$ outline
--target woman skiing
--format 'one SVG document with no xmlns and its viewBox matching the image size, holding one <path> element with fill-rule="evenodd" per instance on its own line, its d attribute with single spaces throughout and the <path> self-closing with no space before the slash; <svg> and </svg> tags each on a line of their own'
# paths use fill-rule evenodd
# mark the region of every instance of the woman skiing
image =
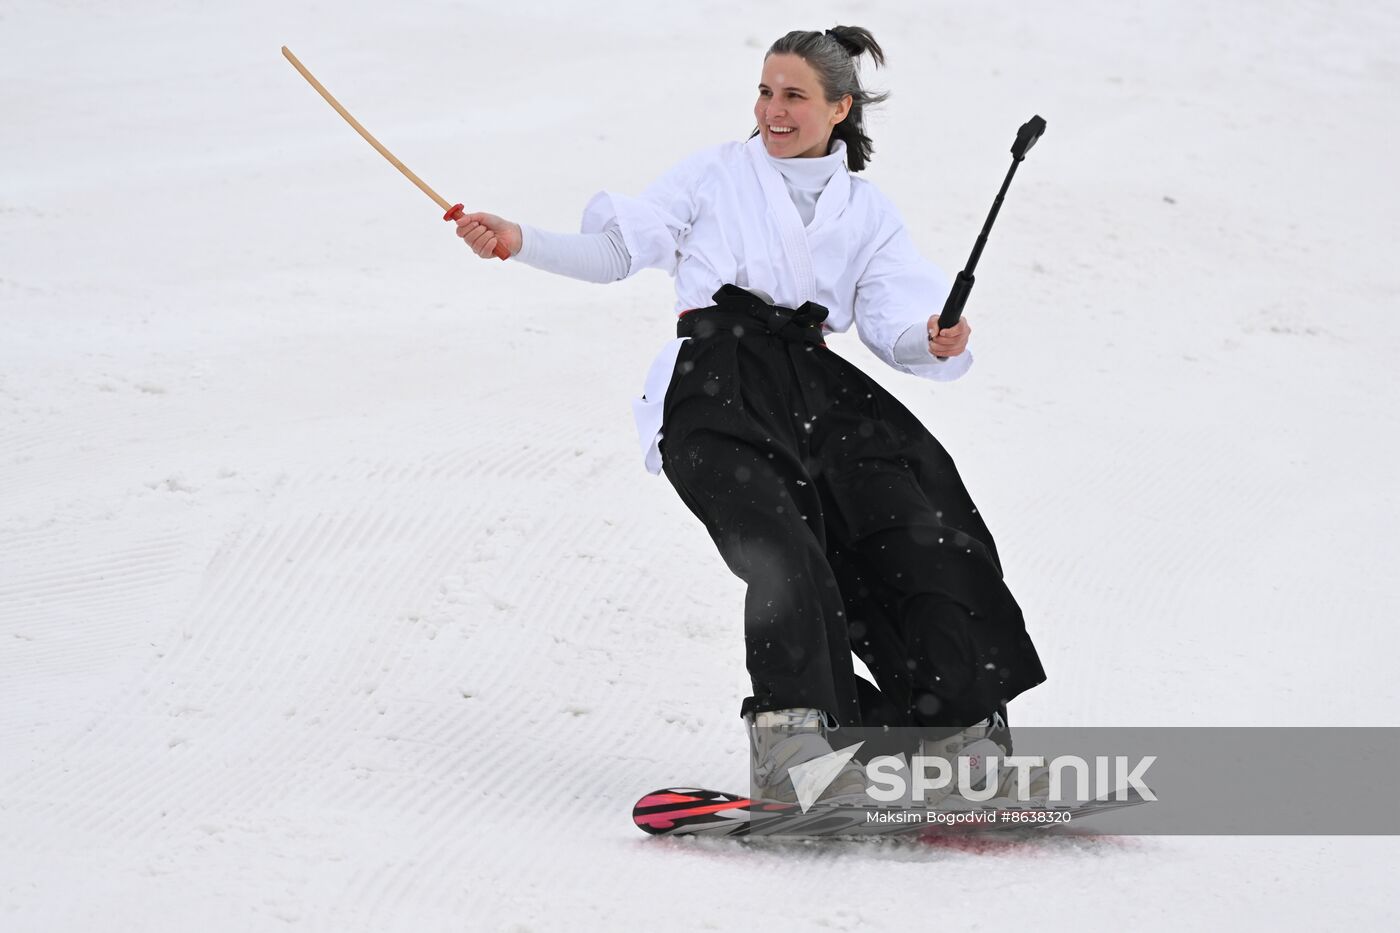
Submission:
<svg viewBox="0 0 1400 933">
<path fill-rule="evenodd" d="M 863 125 L 863 108 L 886 99 L 861 88 L 855 60 L 864 53 L 882 65 L 883 52 L 865 28 L 837 26 L 824 32 L 792 31 L 765 54 L 750 139 L 707 148 L 684 160 L 636 197 L 601 191 L 585 207 L 580 235 L 555 234 L 479 212 L 458 218 L 457 233 L 480 258 L 491 258 L 499 244 L 525 264 L 593 282 L 617 281 L 650 266 L 676 277 L 678 332 L 655 359 L 634 410 L 649 471 L 664 472 L 686 505 L 703 522 L 728 567 L 747 583 L 745 617 L 746 660 L 754 691 L 740 709 L 751 730 L 754 794 L 792 801 L 789 767 L 829 752 L 828 731 L 842 725 L 918 726 L 927 752 L 954 753 L 998 730 L 1004 703 L 1045 678 L 1017 604 L 1004 583 L 994 543 L 944 449 L 910 412 L 862 371 L 825 347 L 825 335 L 852 327 L 881 361 L 902 372 L 936 380 L 958 379 L 972 364 L 967 320 L 940 331 L 936 321 L 948 288 L 945 276 L 920 257 L 895 208 L 860 172 L 873 151 Z M 832 798 L 864 791 L 861 770 L 850 765 L 825 792 Z M 877 691 L 852 672 L 853 649 L 879 682 Z"/>
</svg>

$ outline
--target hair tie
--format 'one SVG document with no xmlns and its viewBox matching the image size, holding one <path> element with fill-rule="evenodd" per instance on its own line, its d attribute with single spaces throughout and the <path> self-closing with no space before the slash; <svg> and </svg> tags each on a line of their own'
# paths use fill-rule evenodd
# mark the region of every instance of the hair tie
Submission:
<svg viewBox="0 0 1400 933">
<path fill-rule="evenodd" d="M 845 52 L 853 57 L 859 53 L 851 48 L 839 35 L 835 33 L 833 29 L 826 29 L 823 34 L 835 42 Z"/>
</svg>

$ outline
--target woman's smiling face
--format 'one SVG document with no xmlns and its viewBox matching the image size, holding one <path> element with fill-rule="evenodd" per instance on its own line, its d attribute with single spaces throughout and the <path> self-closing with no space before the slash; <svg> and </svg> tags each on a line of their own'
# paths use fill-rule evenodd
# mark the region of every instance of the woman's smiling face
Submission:
<svg viewBox="0 0 1400 933">
<path fill-rule="evenodd" d="M 803 58 L 795 54 L 781 53 L 768 56 L 765 60 L 754 115 L 767 152 L 776 158 L 799 157 L 819 157 L 827 155 L 832 128 L 849 114 L 852 99 L 849 94 L 836 103 L 827 103 L 817 74 Z"/>
</svg>

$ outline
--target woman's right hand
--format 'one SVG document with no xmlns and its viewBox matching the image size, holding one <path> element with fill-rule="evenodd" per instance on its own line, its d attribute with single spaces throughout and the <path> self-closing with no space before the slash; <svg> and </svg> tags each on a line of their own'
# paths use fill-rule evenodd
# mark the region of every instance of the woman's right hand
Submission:
<svg viewBox="0 0 1400 933">
<path fill-rule="evenodd" d="M 511 256 L 517 255 L 522 245 L 522 233 L 519 225 L 489 213 L 477 212 L 465 214 L 456 219 L 456 233 L 480 258 L 487 259 L 495 258 L 494 252 L 497 244 L 502 244 Z"/>
</svg>

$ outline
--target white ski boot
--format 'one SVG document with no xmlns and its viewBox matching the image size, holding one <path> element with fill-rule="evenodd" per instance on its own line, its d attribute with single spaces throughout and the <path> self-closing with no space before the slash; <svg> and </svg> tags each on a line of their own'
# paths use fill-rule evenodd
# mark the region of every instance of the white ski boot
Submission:
<svg viewBox="0 0 1400 933">
<path fill-rule="evenodd" d="M 938 740 L 921 739 L 919 755 L 942 758 L 949 764 L 952 781 L 943 798 L 952 805 L 971 803 L 983 806 L 1008 803 L 1023 806 L 1045 805 L 1049 792 L 1049 772 L 1045 767 L 1032 768 L 1029 773 L 1028 799 L 1021 800 L 1017 788 L 1017 769 L 1006 766 L 1007 749 L 996 740 L 1010 734 L 1001 713 L 997 712 L 987 719 L 952 735 Z M 980 792 L 986 790 L 986 759 L 997 758 L 997 787 L 988 799 L 971 800 L 960 792 L 959 759 L 966 759 L 971 786 Z"/>
<path fill-rule="evenodd" d="M 763 711 L 747 716 L 751 750 L 751 780 L 754 794 L 763 799 L 800 804 L 802 800 L 789 772 L 791 768 L 834 753 L 826 737 L 831 730 L 829 716 L 819 709 L 794 708 L 774 711 Z M 823 803 L 867 803 L 864 768 L 852 758 L 844 764 L 834 778 L 814 798 Z M 803 787 L 803 778 L 799 775 L 798 785 Z"/>
</svg>

